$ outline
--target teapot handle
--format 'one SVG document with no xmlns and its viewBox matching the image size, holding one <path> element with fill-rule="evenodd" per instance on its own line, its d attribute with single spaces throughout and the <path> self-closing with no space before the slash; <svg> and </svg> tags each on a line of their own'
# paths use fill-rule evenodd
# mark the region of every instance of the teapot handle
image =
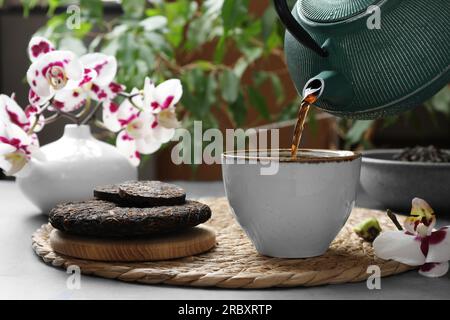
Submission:
<svg viewBox="0 0 450 320">
<path fill-rule="evenodd" d="M 274 0 L 275 8 L 282 22 L 288 31 L 295 37 L 297 41 L 317 53 L 319 56 L 324 57 L 328 56 L 328 52 L 316 43 L 315 41 L 309 34 L 297 21 L 293 16 L 289 8 L 286 0 Z"/>
</svg>

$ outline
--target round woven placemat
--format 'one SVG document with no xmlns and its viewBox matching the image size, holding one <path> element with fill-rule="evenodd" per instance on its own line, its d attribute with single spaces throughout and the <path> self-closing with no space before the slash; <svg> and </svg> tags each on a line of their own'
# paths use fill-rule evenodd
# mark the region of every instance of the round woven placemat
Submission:
<svg viewBox="0 0 450 320">
<path fill-rule="evenodd" d="M 148 284 L 161 284 L 191 286 L 195 287 L 254 288 L 312 286 L 362 281 L 368 279 L 367 267 L 374 264 L 380 267 L 382 276 L 389 276 L 407 271 L 414 268 L 392 261 L 385 261 L 375 257 L 371 244 L 362 241 L 352 230 L 353 226 L 369 217 L 377 217 L 384 230 L 393 228 L 392 224 L 383 212 L 358 208 L 353 211 L 347 223 L 325 255 L 316 258 L 300 259 L 281 259 L 262 256 L 258 254 L 251 243 L 232 216 L 226 198 L 202 199 L 202 201 L 210 206 L 213 212 L 213 217 L 207 224 L 217 231 L 217 246 L 209 252 L 196 256 L 167 261 L 136 263 L 111 263 L 83 260 L 61 255 L 53 251 L 49 243 L 49 235 L 52 229 L 51 225 L 44 225 L 33 234 L 32 241 L 34 250 L 45 262 L 57 267 L 66 268 L 72 265 L 79 266 L 83 274 L 92 275 L 124 281 Z"/>
</svg>

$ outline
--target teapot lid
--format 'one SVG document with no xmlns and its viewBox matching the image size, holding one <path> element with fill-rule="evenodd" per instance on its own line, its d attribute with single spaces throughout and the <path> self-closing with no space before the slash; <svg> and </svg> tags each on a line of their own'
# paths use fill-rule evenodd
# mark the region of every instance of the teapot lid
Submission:
<svg viewBox="0 0 450 320">
<path fill-rule="evenodd" d="M 369 6 L 379 3 L 381 0 L 305 0 L 299 0 L 299 10 L 304 17 L 312 21 L 320 23 L 333 23 L 346 20 L 365 12 Z"/>
</svg>

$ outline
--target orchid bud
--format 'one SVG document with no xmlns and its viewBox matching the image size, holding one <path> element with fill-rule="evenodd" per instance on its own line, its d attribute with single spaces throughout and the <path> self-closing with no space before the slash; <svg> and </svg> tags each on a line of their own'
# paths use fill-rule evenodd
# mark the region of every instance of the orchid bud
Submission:
<svg viewBox="0 0 450 320">
<path fill-rule="evenodd" d="M 353 229 L 356 234 L 363 239 L 368 242 L 373 242 L 378 236 L 381 233 L 382 229 L 377 219 L 375 218 L 369 218 L 363 222 L 358 225 Z"/>
</svg>

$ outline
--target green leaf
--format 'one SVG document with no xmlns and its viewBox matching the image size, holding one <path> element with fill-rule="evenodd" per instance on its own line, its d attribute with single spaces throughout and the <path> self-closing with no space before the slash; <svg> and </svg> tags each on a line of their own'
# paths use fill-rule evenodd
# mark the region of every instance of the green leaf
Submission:
<svg viewBox="0 0 450 320">
<path fill-rule="evenodd" d="M 145 32 L 152 32 L 152 31 L 164 29 L 167 25 L 168 21 L 166 17 L 162 16 L 152 16 L 140 21 L 139 25 L 144 28 Z"/>
<path fill-rule="evenodd" d="M 292 102 L 288 104 L 283 108 L 278 117 L 278 121 L 285 121 L 292 120 L 297 118 L 298 110 L 300 104 L 299 97 Z"/>
<path fill-rule="evenodd" d="M 248 88 L 248 93 L 250 101 L 252 107 L 256 109 L 263 118 L 267 120 L 270 120 L 270 115 L 269 111 L 265 97 L 260 94 L 255 88 L 251 87 Z"/>
<path fill-rule="evenodd" d="M 346 135 L 346 141 L 351 145 L 357 143 L 361 141 L 363 136 L 368 129 L 373 125 L 374 121 L 375 120 L 358 120 L 356 121 L 355 121 L 351 128 Z"/>
<path fill-rule="evenodd" d="M 257 73 L 256 71 L 253 77 L 254 84 L 256 87 L 260 87 L 268 78 L 269 76 L 268 72 L 264 71 L 258 71 Z"/>
<path fill-rule="evenodd" d="M 80 22 L 80 26 L 81 27 L 74 29 L 74 35 L 79 38 L 81 39 L 85 37 L 92 29 L 93 25 L 89 22 L 84 21 L 86 22 Z"/>
<path fill-rule="evenodd" d="M 83 42 L 80 39 L 72 37 L 67 36 L 63 38 L 62 38 L 59 44 L 59 49 L 71 51 L 75 53 L 79 56 L 84 55 L 87 51 L 86 47 L 85 47 Z"/>
<path fill-rule="evenodd" d="M 103 16 L 103 1 L 101 0 L 80 0 L 80 8 L 82 13 L 86 15 L 90 18 L 100 21 L 102 20 Z"/>
<path fill-rule="evenodd" d="M 222 62 L 225 56 L 225 50 L 226 38 L 227 37 L 223 36 L 219 39 L 218 45 L 217 43 L 214 55 L 214 62 L 217 64 L 223 63 Z"/>
<path fill-rule="evenodd" d="M 441 113 L 445 114 L 446 116 L 450 116 L 450 86 L 446 85 L 443 89 L 436 94 L 427 104 L 428 105 L 434 110 Z"/>
<path fill-rule="evenodd" d="M 285 95 L 283 87 L 283 85 L 280 78 L 275 74 L 270 74 L 270 78 L 276 99 L 277 103 L 282 103 L 285 99 Z"/>
<path fill-rule="evenodd" d="M 184 91 L 182 103 L 194 116 L 197 119 L 203 121 L 205 116 L 207 116 L 213 104 L 217 103 L 217 96 L 216 94 L 218 85 L 215 76 L 211 73 L 208 75 L 200 69 L 192 69 L 183 76 L 183 83 Z"/>
<path fill-rule="evenodd" d="M 239 92 L 240 82 L 239 78 L 238 78 L 232 70 L 228 69 L 222 73 L 220 74 L 219 79 L 221 90 L 222 96 L 225 101 L 229 103 L 233 103 L 237 100 Z"/>
<path fill-rule="evenodd" d="M 32 9 L 36 6 L 37 2 L 37 0 L 22 0 L 21 2 L 23 6 L 23 13 L 24 17 L 28 17 L 31 9 Z"/>
<path fill-rule="evenodd" d="M 121 3 L 122 8 L 124 12 L 125 17 L 127 18 L 138 19 L 142 17 L 144 15 L 146 3 L 146 0 L 122 0 Z"/>
<path fill-rule="evenodd" d="M 65 14 L 60 14 L 62 15 L 58 15 L 54 16 L 47 21 L 47 27 L 48 27 L 54 30 L 60 26 L 65 26 L 67 15 Z M 56 32 L 55 32 L 56 34 L 58 33 Z"/>
<path fill-rule="evenodd" d="M 271 5 L 264 13 L 261 20 L 262 22 L 262 35 L 264 40 L 267 40 L 271 35 L 278 20 L 278 16 L 276 12 L 272 6 Z"/>
<path fill-rule="evenodd" d="M 240 127 L 245 123 L 247 115 L 247 110 L 244 96 L 242 92 L 240 92 L 235 102 L 229 105 L 228 108 L 231 113 L 237 127 Z"/>
<path fill-rule="evenodd" d="M 56 9 L 60 4 L 60 0 L 48 0 L 48 6 L 49 6 L 47 14 L 49 15 L 47 16 L 53 16 Z M 1 6 L 1 2 L 0 0 L 0 4 Z"/>
<path fill-rule="evenodd" d="M 272 81 L 271 82 L 274 93 L 275 94 L 277 103 L 279 103 L 283 102 L 285 98 L 284 93 L 283 85 L 279 77 L 274 73 L 273 73 L 266 71 L 260 71 L 255 73 L 253 78 L 254 80 L 254 85 L 258 88 L 262 85 L 268 80 Z"/>
<path fill-rule="evenodd" d="M 223 21 L 224 33 L 227 34 L 229 30 L 230 30 L 237 26 L 240 21 L 245 18 L 248 13 L 248 0 L 225 0 L 223 4 L 221 15 Z"/>
<path fill-rule="evenodd" d="M 204 71 L 210 71 L 215 69 L 215 65 L 211 62 L 206 60 L 197 60 L 195 63 L 196 67 Z"/>
<path fill-rule="evenodd" d="M 263 51 L 261 48 L 255 47 L 257 48 L 249 48 L 246 52 L 245 56 L 239 58 L 234 67 L 234 71 L 236 75 L 240 78 L 242 77 L 249 66 L 259 58 L 262 56 Z"/>
<path fill-rule="evenodd" d="M 196 13 L 197 17 L 192 18 L 188 25 L 187 37 L 186 41 L 185 46 L 188 50 L 196 50 L 208 41 L 213 40 L 217 36 L 222 36 L 223 32 L 223 27 L 218 27 L 220 12 L 222 8 L 223 0 L 206 0 L 202 2 L 201 11 Z M 221 34 L 216 30 L 221 29 Z"/>
</svg>

